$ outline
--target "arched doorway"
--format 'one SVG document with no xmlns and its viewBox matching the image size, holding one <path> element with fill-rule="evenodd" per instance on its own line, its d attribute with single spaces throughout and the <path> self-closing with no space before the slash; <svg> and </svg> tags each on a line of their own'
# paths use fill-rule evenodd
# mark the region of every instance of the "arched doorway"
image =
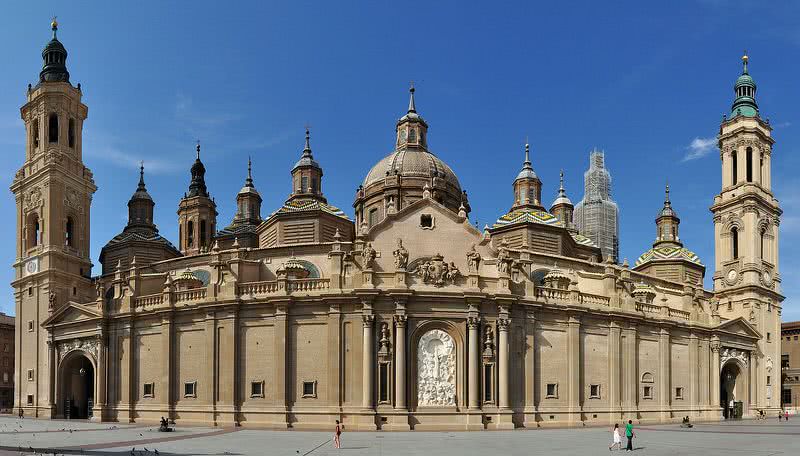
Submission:
<svg viewBox="0 0 800 456">
<path fill-rule="evenodd" d="M 723 410 L 723 415 L 725 419 L 737 419 L 742 417 L 743 413 L 746 409 L 744 404 L 747 398 L 747 387 L 743 367 L 732 359 L 723 365 L 720 375 L 720 406 Z"/>
<path fill-rule="evenodd" d="M 83 352 L 73 351 L 62 361 L 60 369 L 60 393 L 58 406 L 63 417 L 70 419 L 86 419 L 91 417 L 91 411 L 94 400 L 94 367 L 90 359 Z"/>
</svg>

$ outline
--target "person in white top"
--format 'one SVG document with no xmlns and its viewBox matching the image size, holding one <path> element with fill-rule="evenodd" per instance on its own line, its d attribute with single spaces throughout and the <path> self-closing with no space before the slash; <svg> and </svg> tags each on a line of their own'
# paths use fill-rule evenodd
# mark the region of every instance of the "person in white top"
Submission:
<svg viewBox="0 0 800 456">
<path fill-rule="evenodd" d="M 612 432 L 613 441 L 612 445 L 609 446 L 609 451 L 611 451 L 614 446 L 617 446 L 617 450 L 621 450 L 621 439 L 620 430 L 618 424 L 619 423 L 616 423 Z"/>
</svg>

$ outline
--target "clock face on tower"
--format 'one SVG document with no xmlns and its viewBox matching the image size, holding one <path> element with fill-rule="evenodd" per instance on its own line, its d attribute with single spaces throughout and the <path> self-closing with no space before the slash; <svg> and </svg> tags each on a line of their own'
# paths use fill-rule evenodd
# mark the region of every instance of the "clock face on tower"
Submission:
<svg viewBox="0 0 800 456">
<path fill-rule="evenodd" d="M 30 274 L 34 274 L 38 272 L 39 270 L 39 263 L 38 258 L 33 258 L 28 261 L 25 265 L 25 272 L 30 275 Z"/>
</svg>

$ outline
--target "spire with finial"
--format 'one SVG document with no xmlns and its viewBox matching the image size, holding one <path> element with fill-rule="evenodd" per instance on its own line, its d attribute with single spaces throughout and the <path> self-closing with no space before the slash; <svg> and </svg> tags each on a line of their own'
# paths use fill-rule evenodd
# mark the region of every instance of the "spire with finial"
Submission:
<svg viewBox="0 0 800 456">
<path fill-rule="evenodd" d="M 207 190 L 207 187 L 204 178 L 205 172 L 205 168 L 200 158 L 200 142 L 198 139 L 196 147 L 196 159 L 190 170 L 191 174 L 191 180 L 189 188 L 188 196 L 191 197 L 199 196 L 208 197 L 210 196 Z"/>
<path fill-rule="evenodd" d="M 748 69 L 747 67 L 749 58 L 747 54 L 747 51 L 745 50 L 741 59 L 743 63 L 743 73 L 741 74 L 748 74 Z"/>
<path fill-rule="evenodd" d="M 736 97 L 731 108 L 731 113 L 729 117 L 732 120 L 738 116 L 751 117 L 757 117 L 759 114 L 757 103 L 755 97 L 757 86 L 748 69 L 749 57 L 745 50 L 741 58 L 743 67 L 741 75 L 737 79 L 734 88 Z"/>
<path fill-rule="evenodd" d="M 51 22 L 52 38 L 42 52 L 43 67 L 40 73 L 40 82 L 69 82 L 69 73 L 66 67 L 67 52 L 64 46 L 57 38 L 58 23 L 54 15 Z"/>
<path fill-rule="evenodd" d="M 247 176 L 245 186 L 248 187 L 254 187 L 252 176 L 251 167 L 251 159 L 249 155 L 248 157 Z"/>
<path fill-rule="evenodd" d="M 414 94 L 415 93 L 415 89 L 413 81 L 411 81 L 409 90 L 410 94 L 410 96 L 408 110 L 409 113 L 416 113 L 415 101 Z"/>
<path fill-rule="evenodd" d="M 670 195 L 670 188 L 667 180 L 665 187 L 665 206 L 669 206 L 671 205 L 670 198 L 669 193 Z"/>
<path fill-rule="evenodd" d="M 143 161 L 141 161 L 140 164 L 140 179 L 138 185 L 137 190 L 145 190 L 144 175 L 144 170 Z"/>
<path fill-rule="evenodd" d="M 524 208 L 539 210 L 544 210 L 541 204 L 541 182 L 533 169 L 530 157 L 530 145 L 526 138 L 524 149 L 524 160 L 522 168 L 516 177 L 513 183 L 515 204 L 512 206 L 512 210 L 516 210 Z"/>
<path fill-rule="evenodd" d="M 305 130 L 305 140 L 304 155 L 306 151 L 309 154 L 311 154 L 310 139 L 310 125 L 306 125 Z"/>
<path fill-rule="evenodd" d="M 196 159 L 199 160 L 200 160 L 200 151 L 201 147 L 200 145 L 200 141 L 198 138 L 196 148 Z"/>
</svg>

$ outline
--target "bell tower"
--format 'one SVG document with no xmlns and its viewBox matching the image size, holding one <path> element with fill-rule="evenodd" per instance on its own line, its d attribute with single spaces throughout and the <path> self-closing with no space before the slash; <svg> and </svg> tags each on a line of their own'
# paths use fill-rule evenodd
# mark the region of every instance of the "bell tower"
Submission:
<svg viewBox="0 0 800 456">
<path fill-rule="evenodd" d="M 758 347 L 763 355 L 756 361 L 761 365 L 758 369 L 757 401 L 751 401 L 751 407 L 757 405 L 761 408 L 780 407 L 780 370 L 772 366 L 780 366 L 780 312 L 782 300 L 778 256 L 779 222 L 782 211 L 771 189 L 771 155 L 774 142 L 769 122 L 762 119 L 756 100 L 756 84 L 748 70 L 748 55 L 743 55 L 743 69 L 735 84 L 735 98 L 729 115 L 723 117 L 718 136 L 722 174 L 722 188 L 710 209 L 713 214 L 715 234 L 715 258 L 714 289 L 720 318 L 728 320 L 743 317 L 763 335 Z"/>
<path fill-rule="evenodd" d="M 200 158 L 200 146 L 199 141 L 196 148 L 196 159 L 191 168 L 191 180 L 188 191 L 180 201 L 178 210 L 179 222 L 179 250 L 185 255 L 196 255 L 211 250 L 213 237 L 216 232 L 216 204 L 209 194 L 205 180 L 205 174 L 206 170 Z"/>
<path fill-rule="evenodd" d="M 66 66 L 67 51 L 57 37 L 58 24 L 54 19 L 51 25 L 53 37 L 42 52 L 43 65 L 38 84 L 28 86 L 26 103 L 20 108 L 26 131 L 25 159 L 22 167 L 17 171 L 10 189 L 15 194 L 17 213 L 15 279 L 12 285 L 15 289 L 17 342 L 15 403 L 18 407 L 48 416 L 53 405 L 48 372 L 38 370 L 37 359 L 47 360 L 47 335 L 40 325 L 55 309 L 69 301 L 85 302 L 95 297 L 91 283 L 90 238 L 90 204 L 96 188 L 91 172 L 82 162 L 82 127 L 89 109 L 81 102 L 81 85 L 72 86 Z"/>
</svg>

